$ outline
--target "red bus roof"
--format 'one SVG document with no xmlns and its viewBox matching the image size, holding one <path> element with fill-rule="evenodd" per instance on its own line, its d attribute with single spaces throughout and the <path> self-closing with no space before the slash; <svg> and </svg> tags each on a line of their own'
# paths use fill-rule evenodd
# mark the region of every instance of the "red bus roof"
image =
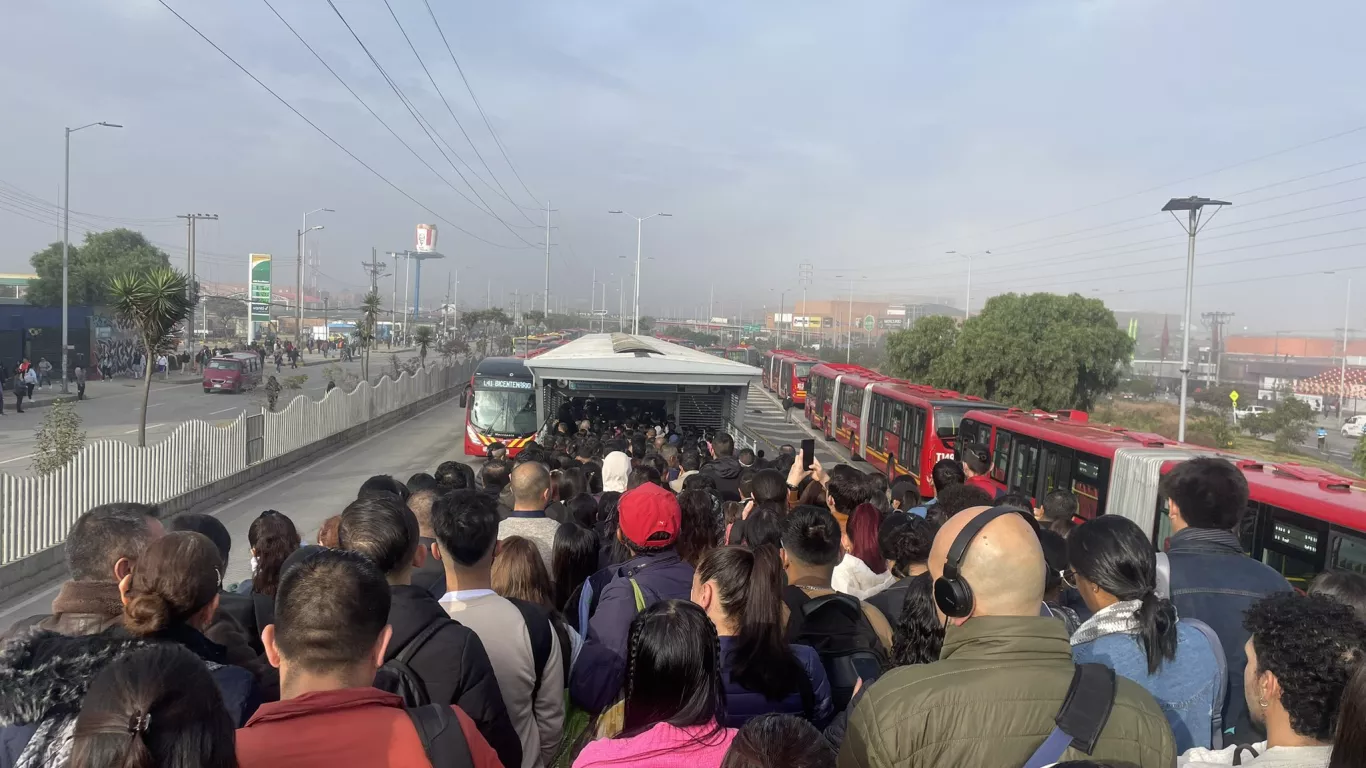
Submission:
<svg viewBox="0 0 1366 768">
<path fill-rule="evenodd" d="M 832 379 L 837 376 L 855 374 L 864 374 L 879 375 L 873 371 L 862 366 L 854 364 L 842 363 L 822 362 L 814 367 L 810 374 L 814 376 L 824 376 Z"/>
<path fill-rule="evenodd" d="M 843 373 L 842 383 L 862 388 L 874 383 L 894 382 L 897 380 L 876 372 L 865 369 L 861 371 Z"/>
<path fill-rule="evenodd" d="M 893 399 L 903 402 L 926 403 L 932 404 L 947 401 L 960 401 L 966 403 L 979 404 L 986 407 L 1004 407 L 977 396 L 963 394 L 953 390 L 941 389 L 926 385 L 911 383 L 903 380 L 891 379 L 890 381 L 876 385 L 873 392 L 889 395 Z"/>
<path fill-rule="evenodd" d="M 1005 411 L 969 411 L 963 417 L 1005 428 L 1017 433 L 1047 440 L 1063 446 L 1113 459 L 1116 449 L 1130 447 L 1178 447 L 1182 444 L 1159 435 L 1134 431 L 1101 423 L 1090 422 L 1086 413 L 1079 411 L 1067 411 L 1056 413 L 1037 411 L 1028 412 L 1013 408 Z"/>
<path fill-rule="evenodd" d="M 818 361 L 818 359 L 793 350 L 775 349 L 764 352 L 765 357 L 777 357 L 799 361 Z"/>
</svg>

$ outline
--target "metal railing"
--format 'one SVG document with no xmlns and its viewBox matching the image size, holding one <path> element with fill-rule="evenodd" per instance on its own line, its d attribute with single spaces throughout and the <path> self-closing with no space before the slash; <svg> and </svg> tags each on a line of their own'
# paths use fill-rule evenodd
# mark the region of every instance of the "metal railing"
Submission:
<svg viewBox="0 0 1366 768">
<path fill-rule="evenodd" d="M 396 381 L 385 375 L 376 386 L 364 381 L 348 394 L 336 387 L 318 402 L 300 394 L 281 411 L 249 416 L 245 413 L 224 427 L 193 419 L 180 425 L 165 439 L 144 449 L 118 440 L 96 440 L 85 447 L 64 467 L 45 476 L 23 477 L 0 473 L 0 565 L 11 563 L 61 543 L 78 515 L 97 505 L 118 502 L 161 503 L 232 476 L 258 462 L 273 459 L 442 392 L 460 387 L 469 380 L 475 360 L 449 366 L 432 365 L 412 375 L 403 372 Z"/>
</svg>

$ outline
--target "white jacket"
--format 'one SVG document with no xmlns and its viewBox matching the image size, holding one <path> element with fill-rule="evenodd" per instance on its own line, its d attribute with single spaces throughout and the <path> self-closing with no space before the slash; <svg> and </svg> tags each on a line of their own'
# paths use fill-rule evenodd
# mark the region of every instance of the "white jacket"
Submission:
<svg viewBox="0 0 1366 768">
<path fill-rule="evenodd" d="M 1332 750 L 1332 746 L 1310 747 L 1279 747 L 1268 749 L 1264 741 L 1243 748 L 1239 765 L 1254 768 L 1327 768 Z M 1178 768 L 1210 768 L 1233 765 L 1235 752 L 1240 747 L 1230 746 L 1220 750 L 1212 750 L 1197 747 L 1187 751 L 1178 758 Z"/>
<path fill-rule="evenodd" d="M 896 582 L 896 577 L 889 571 L 877 575 L 860 559 L 847 553 L 833 571 L 831 585 L 832 589 L 864 600 L 884 590 Z"/>
</svg>

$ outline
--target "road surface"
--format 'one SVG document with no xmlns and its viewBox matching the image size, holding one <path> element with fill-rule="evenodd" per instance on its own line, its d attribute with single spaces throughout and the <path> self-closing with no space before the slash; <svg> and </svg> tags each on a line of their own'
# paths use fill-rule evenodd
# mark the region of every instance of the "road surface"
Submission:
<svg viewBox="0 0 1366 768">
<path fill-rule="evenodd" d="M 232 584 L 248 577 L 250 553 L 246 537 L 251 522 L 265 509 L 275 509 L 291 517 L 305 542 L 316 542 L 318 529 L 324 519 L 342 512 L 366 478 L 376 474 L 391 474 L 402 480 L 419 471 L 432 472 L 444 460 L 460 460 L 477 466 L 479 460 L 464 456 L 462 434 L 465 413 L 453 399 L 374 436 L 253 488 L 240 489 L 238 497 L 207 511 L 221 519 L 232 536 L 233 548 L 224 581 Z M 54 582 L 0 607 L 0 632 L 24 617 L 48 612 L 60 582 Z"/>
<path fill-rule="evenodd" d="M 259 412 L 265 403 L 263 389 L 241 394 L 205 393 L 199 383 L 162 383 L 154 380 L 148 406 L 147 441 L 151 444 L 171 433 L 180 424 L 193 418 L 216 423 L 229 423 L 244 411 Z M 135 442 L 138 429 L 142 391 L 142 380 L 118 378 L 110 381 L 91 382 L 87 399 L 73 404 L 90 441 L 109 438 Z M 28 475 L 37 432 L 47 408 L 28 409 L 24 414 L 15 414 L 12 397 L 6 403 L 5 417 L 0 418 L 0 471 L 18 475 Z M 306 374 L 309 378 L 301 390 L 281 391 L 280 408 L 301 393 L 318 400 L 325 393 L 327 382 L 323 372 L 328 365 L 311 365 L 292 370 L 286 364 L 279 378 Z M 376 353 L 372 358 L 372 376 L 389 367 L 388 354 Z M 329 363 L 359 376 L 360 362 L 338 363 L 335 358 Z M 268 363 L 266 375 L 275 375 L 273 363 Z M 411 356 L 404 352 L 401 359 Z"/>
</svg>

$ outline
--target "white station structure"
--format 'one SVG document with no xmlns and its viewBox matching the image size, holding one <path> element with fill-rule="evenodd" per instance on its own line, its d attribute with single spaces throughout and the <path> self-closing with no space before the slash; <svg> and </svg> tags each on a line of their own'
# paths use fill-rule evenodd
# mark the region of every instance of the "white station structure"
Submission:
<svg viewBox="0 0 1366 768">
<path fill-rule="evenodd" d="M 577 398 L 661 400 L 669 417 L 681 429 L 689 428 L 707 432 L 726 431 L 736 438 L 737 445 L 749 442 L 743 435 L 745 404 L 749 385 L 761 375 L 761 369 L 651 337 L 620 333 L 590 334 L 524 361 L 533 376 L 538 420 L 544 426 L 558 414 L 562 406 Z"/>
</svg>

